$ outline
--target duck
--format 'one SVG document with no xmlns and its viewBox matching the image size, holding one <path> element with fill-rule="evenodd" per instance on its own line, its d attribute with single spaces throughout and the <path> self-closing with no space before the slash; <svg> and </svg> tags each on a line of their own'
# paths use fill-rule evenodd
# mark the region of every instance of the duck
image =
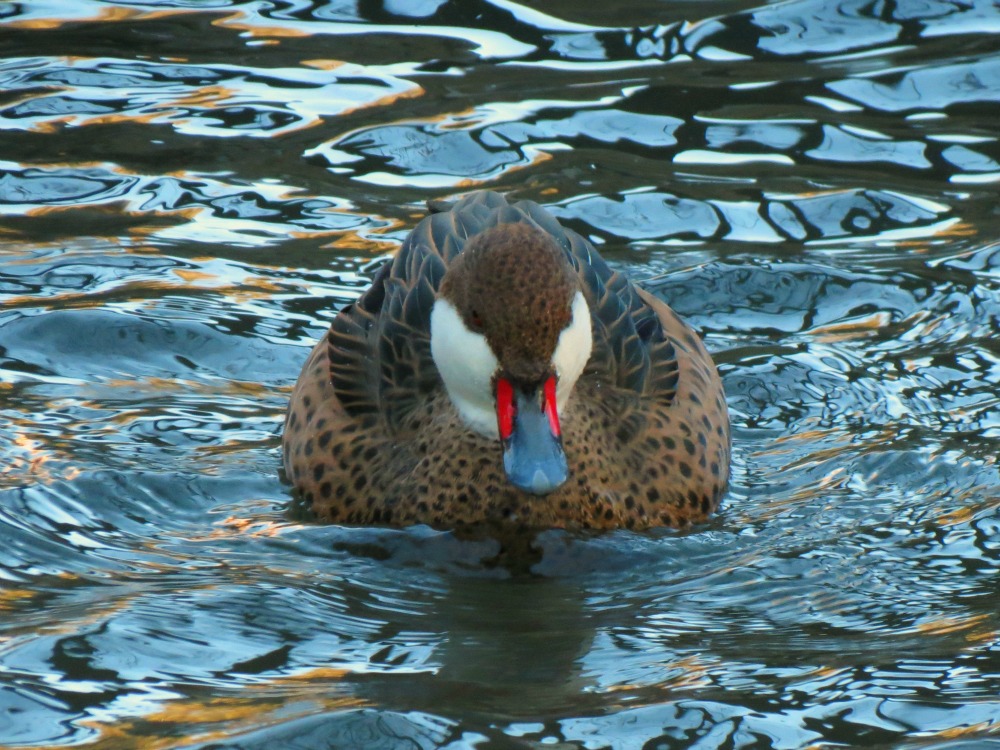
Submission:
<svg viewBox="0 0 1000 750">
<path fill-rule="evenodd" d="M 665 303 L 608 266 L 591 243 L 532 200 L 509 201 L 499 192 L 477 191 L 453 203 L 429 202 L 429 210 L 356 301 L 341 310 L 307 359 L 291 395 L 282 438 L 283 467 L 301 506 L 318 522 L 398 527 L 423 524 L 439 530 L 498 528 L 507 531 L 557 529 L 583 530 L 683 528 L 710 518 L 727 490 L 731 448 L 729 413 L 719 372 L 699 335 Z"/>
</svg>

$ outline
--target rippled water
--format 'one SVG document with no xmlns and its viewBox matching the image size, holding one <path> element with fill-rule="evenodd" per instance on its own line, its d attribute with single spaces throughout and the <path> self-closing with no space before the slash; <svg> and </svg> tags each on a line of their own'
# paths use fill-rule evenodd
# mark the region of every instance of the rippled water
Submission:
<svg viewBox="0 0 1000 750">
<path fill-rule="evenodd" d="M 841 746 L 954 749 L 1000 747 L 1000 390 L 1000 147 L 1000 5 L 982 0 L 571 3 L 498 0 L 205 0 L 32 0 L 0 3 L 0 543 L 0 745 L 123 748 L 811 748 Z M 544 535 L 544 558 L 526 578 L 482 565 L 492 547 L 433 532 L 298 525 L 283 514 L 289 493 L 277 476 L 282 411 L 309 346 L 419 218 L 425 198 L 455 196 L 481 185 L 540 201 L 700 328 L 722 369 L 734 420 L 734 485 L 721 515 L 691 533 Z"/>
</svg>

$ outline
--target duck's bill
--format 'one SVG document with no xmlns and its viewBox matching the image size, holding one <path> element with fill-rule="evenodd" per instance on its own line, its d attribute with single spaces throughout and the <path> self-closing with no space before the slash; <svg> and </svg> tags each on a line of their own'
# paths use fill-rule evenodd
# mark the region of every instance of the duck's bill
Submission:
<svg viewBox="0 0 1000 750">
<path fill-rule="evenodd" d="M 497 409 L 503 452 L 504 468 L 510 482 L 523 491 L 538 495 L 548 494 L 567 481 L 569 472 L 566 458 L 562 448 L 558 417 L 555 400 L 555 378 L 551 377 L 539 391 L 525 392 L 501 378 L 497 384 Z"/>
</svg>

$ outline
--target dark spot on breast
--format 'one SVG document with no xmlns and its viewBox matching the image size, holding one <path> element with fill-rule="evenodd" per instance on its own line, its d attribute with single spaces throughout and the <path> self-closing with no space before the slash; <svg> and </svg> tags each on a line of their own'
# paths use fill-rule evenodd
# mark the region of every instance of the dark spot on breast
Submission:
<svg viewBox="0 0 1000 750">
<path fill-rule="evenodd" d="M 325 449 L 331 441 L 333 432 L 328 430 L 324 432 L 319 436 L 318 440 L 318 444 L 321 449 Z"/>
<path fill-rule="evenodd" d="M 693 442 L 690 439 L 686 438 L 683 441 L 684 447 L 688 454 L 693 456 L 695 452 L 695 447 Z"/>
<path fill-rule="evenodd" d="M 680 461 L 679 465 L 679 469 L 682 475 L 686 478 L 690 478 L 692 474 L 692 470 L 689 464 Z"/>
<path fill-rule="evenodd" d="M 326 468 L 325 464 L 321 463 L 314 466 L 313 471 L 313 479 L 317 482 L 321 480 L 325 474 Z"/>
<path fill-rule="evenodd" d="M 320 487 L 320 493 L 324 499 L 330 499 L 332 492 L 332 484 L 328 481 L 323 483 Z"/>
</svg>

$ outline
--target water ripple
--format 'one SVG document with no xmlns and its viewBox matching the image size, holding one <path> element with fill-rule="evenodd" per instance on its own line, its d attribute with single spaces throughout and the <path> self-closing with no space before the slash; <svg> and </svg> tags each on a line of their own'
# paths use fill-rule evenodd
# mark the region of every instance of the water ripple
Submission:
<svg viewBox="0 0 1000 750">
<path fill-rule="evenodd" d="M 968 750 L 993 746 L 1000 721 L 1000 532 L 998 491 L 1000 267 L 995 189 L 1000 161 L 995 123 L 999 10 L 991 1 L 725 3 L 387 0 L 380 2 L 124 0 L 44 0 L 0 4 L 0 298 L 0 742 L 27 747 L 511 747 L 664 748 L 852 746 Z M 541 202 L 701 330 L 721 369 L 734 421 L 732 489 L 719 515 L 694 530 L 585 536 L 554 530 L 539 535 L 529 574 L 497 565 L 498 543 L 435 530 L 314 526 L 294 518 L 277 470 L 284 405 L 308 349 L 424 213 L 426 198 L 451 197 L 481 185 Z"/>
</svg>

